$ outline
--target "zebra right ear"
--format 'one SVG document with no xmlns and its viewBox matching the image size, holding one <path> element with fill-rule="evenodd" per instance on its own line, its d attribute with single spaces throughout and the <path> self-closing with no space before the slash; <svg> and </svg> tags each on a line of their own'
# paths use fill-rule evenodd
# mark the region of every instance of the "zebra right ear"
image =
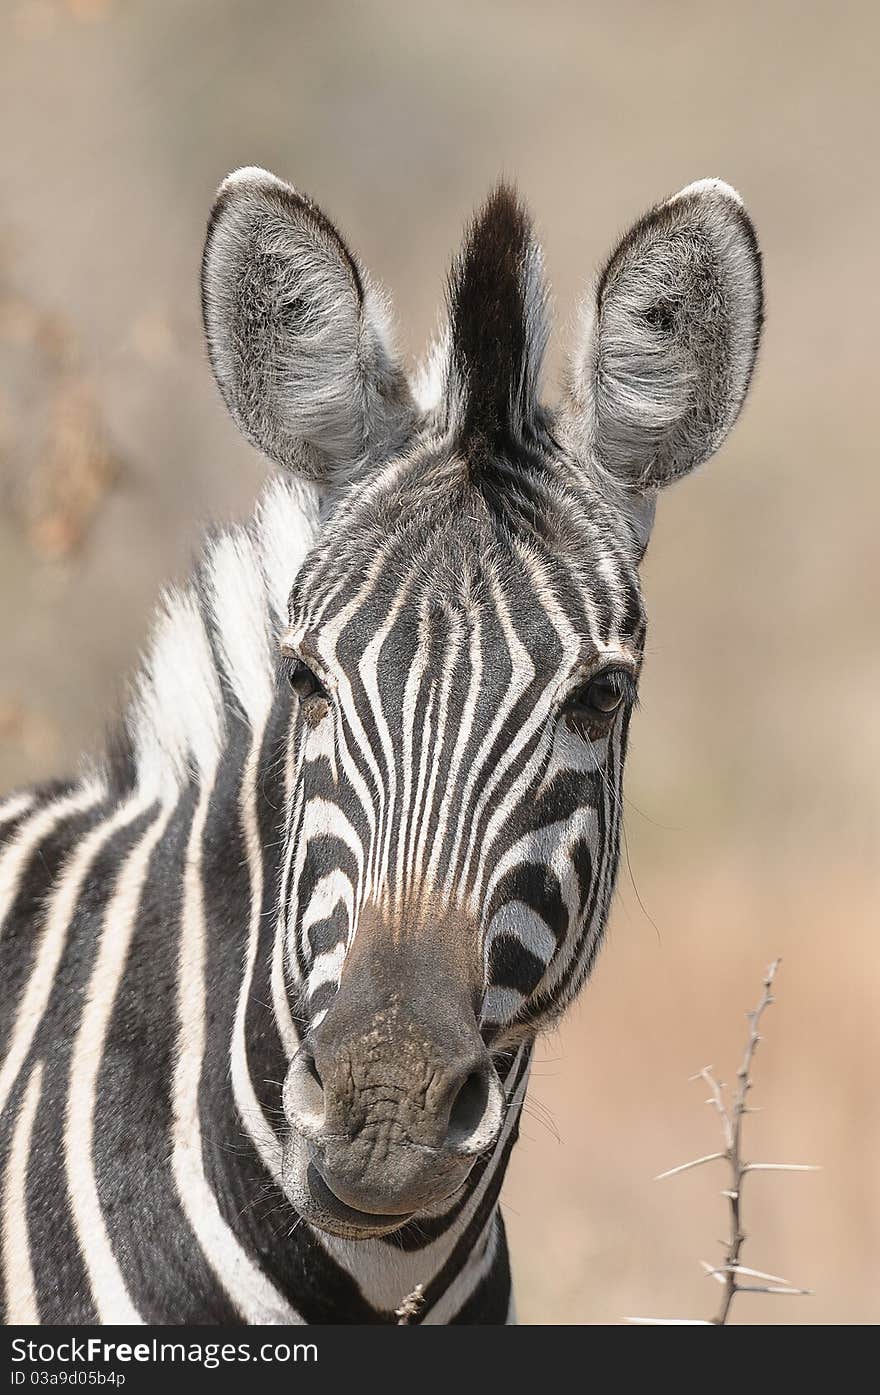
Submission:
<svg viewBox="0 0 880 1395">
<path fill-rule="evenodd" d="M 332 223 L 306 198 L 265 170 L 247 167 L 229 176 L 219 189 L 209 223 L 202 264 L 202 307 L 211 366 L 227 406 L 246 438 L 277 463 L 321 484 L 342 485 L 357 475 L 389 442 L 403 436 L 412 411 L 406 378 L 392 350 L 387 309 Z"/>
<path fill-rule="evenodd" d="M 573 364 L 566 414 L 594 462 L 631 495 L 656 490 L 693 469 L 716 451 L 737 417 L 746 394 L 756 356 L 762 320 L 761 261 L 753 226 L 736 191 L 718 179 L 696 182 L 644 215 L 623 237 L 605 267 L 586 306 L 586 319 Z"/>
</svg>

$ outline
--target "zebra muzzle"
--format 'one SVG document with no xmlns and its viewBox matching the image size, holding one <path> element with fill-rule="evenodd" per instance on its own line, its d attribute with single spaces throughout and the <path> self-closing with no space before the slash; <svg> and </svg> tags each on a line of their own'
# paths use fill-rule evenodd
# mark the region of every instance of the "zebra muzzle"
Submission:
<svg viewBox="0 0 880 1395">
<path fill-rule="evenodd" d="M 471 992 L 438 991 L 438 979 L 422 971 L 415 981 L 396 975 L 344 981 L 324 1021 L 305 1041 L 290 1066 L 283 1090 L 283 1106 L 289 1129 L 283 1168 L 284 1187 L 296 1208 L 316 1224 L 345 1235 L 384 1233 L 459 1192 L 476 1160 L 496 1144 L 504 1117 L 505 1095 L 490 1054 L 480 1036 Z M 386 992 L 383 983 L 399 985 Z"/>
</svg>

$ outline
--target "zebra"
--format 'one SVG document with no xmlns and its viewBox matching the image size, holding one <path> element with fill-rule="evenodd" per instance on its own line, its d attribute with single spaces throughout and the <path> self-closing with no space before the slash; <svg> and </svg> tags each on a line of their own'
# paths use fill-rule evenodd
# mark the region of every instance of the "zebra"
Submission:
<svg viewBox="0 0 880 1395">
<path fill-rule="evenodd" d="M 389 304 L 319 206 L 264 169 L 243 168 L 219 186 L 201 264 L 207 355 L 228 410 L 247 439 L 279 466 L 249 521 L 208 534 L 189 580 L 166 591 L 123 717 L 76 777 L 13 793 L 0 806 L 0 1198 L 5 1323 L 503 1323 L 515 1319 L 499 1194 L 523 1107 L 533 1046 L 587 982 L 604 933 L 619 855 L 623 764 L 647 633 L 639 579 L 658 491 L 714 454 L 738 415 L 753 371 L 762 320 L 761 254 L 739 194 L 718 179 L 701 180 L 649 210 L 618 242 L 585 301 L 564 385 L 554 405 L 542 398 L 541 371 L 550 320 L 541 251 L 518 192 L 499 183 L 469 226 L 448 278 L 444 325 L 419 372 L 408 375 L 393 343 Z"/>
</svg>

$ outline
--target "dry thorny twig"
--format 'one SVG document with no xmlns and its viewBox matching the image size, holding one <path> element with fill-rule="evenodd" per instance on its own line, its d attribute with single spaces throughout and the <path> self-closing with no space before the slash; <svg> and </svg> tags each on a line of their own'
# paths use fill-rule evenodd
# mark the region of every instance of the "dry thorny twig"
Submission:
<svg viewBox="0 0 880 1395">
<path fill-rule="evenodd" d="M 744 1266 L 739 1260 L 746 1236 L 742 1219 L 742 1199 L 744 1180 L 749 1173 L 763 1171 L 801 1172 L 819 1170 L 809 1165 L 744 1161 L 742 1153 L 743 1118 L 756 1111 L 746 1103 L 752 1084 L 751 1073 L 755 1052 L 760 1041 L 759 1026 L 763 1013 L 774 1001 L 772 990 L 780 960 L 776 959 L 769 967 L 763 981 L 763 994 L 756 1008 L 747 1014 L 750 1028 L 742 1063 L 737 1073 L 737 1084 L 729 1103 L 725 1085 L 716 1079 L 710 1066 L 703 1069 L 691 1079 L 702 1079 L 710 1088 L 710 1097 L 706 1102 L 714 1107 L 720 1119 L 724 1149 L 687 1162 L 660 1174 L 655 1180 L 662 1180 L 715 1161 L 726 1161 L 730 1170 L 730 1183 L 722 1192 L 729 1205 L 730 1234 L 724 1244 L 724 1263 L 714 1266 L 702 1261 L 702 1268 L 724 1289 L 718 1313 L 711 1319 L 627 1318 L 628 1322 L 646 1325 L 726 1325 L 734 1298 L 739 1293 L 806 1295 L 811 1291 L 796 1287 L 783 1278 Z"/>
<path fill-rule="evenodd" d="M 418 1284 L 413 1291 L 404 1298 L 401 1304 L 394 1312 L 398 1320 L 398 1325 L 410 1325 L 418 1320 L 425 1301 L 423 1284 Z"/>
</svg>

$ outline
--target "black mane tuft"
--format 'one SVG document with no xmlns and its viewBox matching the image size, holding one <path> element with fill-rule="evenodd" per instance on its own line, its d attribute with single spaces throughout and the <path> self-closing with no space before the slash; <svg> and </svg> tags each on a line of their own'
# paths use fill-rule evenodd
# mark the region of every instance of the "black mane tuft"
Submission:
<svg viewBox="0 0 880 1395">
<path fill-rule="evenodd" d="M 450 335 L 449 414 L 463 443 L 477 437 L 491 441 L 522 425 L 535 408 L 538 379 L 546 336 L 545 296 L 540 252 L 526 211 L 513 188 L 500 183 L 472 222 L 450 276 L 448 291 Z"/>
</svg>

